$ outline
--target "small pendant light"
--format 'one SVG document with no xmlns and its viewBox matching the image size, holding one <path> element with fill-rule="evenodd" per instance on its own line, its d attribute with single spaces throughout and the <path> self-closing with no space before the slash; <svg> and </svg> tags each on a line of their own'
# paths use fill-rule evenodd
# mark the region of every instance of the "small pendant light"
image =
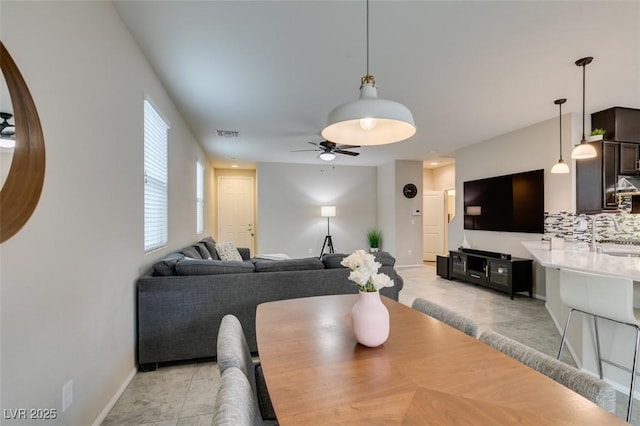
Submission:
<svg viewBox="0 0 640 426">
<path fill-rule="evenodd" d="M 366 55 L 367 61 L 366 68 L 366 75 L 361 78 L 360 93 L 359 99 L 336 107 L 329 114 L 326 127 L 320 132 L 325 139 L 339 144 L 379 145 L 402 141 L 414 135 L 416 131 L 414 120 L 411 111 L 405 106 L 397 102 L 378 98 L 374 76 L 369 74 L 369 0 L 366 4 L 366 38 L 367 48 Z"/>
<path fill-rule="evenodd" d="M 578 60 L 574 63 L 578 66 L 581 66 L 583 69 L 583 105 L 582 120 L 583 126 L 582 139 L 579 144 L 575 145 L 571 155 L 571 159 L 584 159 L 596 157 L 596 152 L 595 148 L 586 141 L 585 132 L 585 75 L 586 65 L 592 63 L 593 57 L 586 57 Z"/>
<path fill-rule="evenodd" d="M 568 165 L 563 161 L 562 154 L 562 106 L 566 101 L 566 99 L 562 99 L 558 99 L 554 101 L 554 105 L 555 104 L 559 106 L 559 140 L 560 152 L 559 161 L 552 167 L 551 172 L 553 174 L 565 174 L 570 172 Z"/>
</svg>

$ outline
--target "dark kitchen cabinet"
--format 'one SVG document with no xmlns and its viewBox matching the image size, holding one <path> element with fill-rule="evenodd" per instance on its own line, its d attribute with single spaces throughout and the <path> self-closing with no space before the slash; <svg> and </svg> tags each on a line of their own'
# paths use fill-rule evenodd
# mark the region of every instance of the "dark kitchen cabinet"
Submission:
<svg viewBox="0 0 640 426">
<path fill-rule="evenodd" d="M 640 144 L 632 143 L 620 143 L 619 148 L 619 175 L 632 176 L 640 174 L 639 166 L 640 154 Z"/>
<path fill-rule="evenodd" d="M 597 156 L 589 159 L 579 160 L 576 163 L 576 185 L 577 195 L 576 205 L 578 213 L 590 213 L 599 212 L 605 210 L 614 210 L 618 208 L 616 193 L 619 163 L 619 145 L 617 142 L 602 140 L 589 143 L 595 148 Z"/>
<path fill-rule="evenodd" d="M 600 128 L 606 131 L 603 139 L 621 142 L 631 142 L 640 143 L 640 109 L 636 109 L 623 107 L 613 107 L 608 109 L 591 114 L 591 125 L 592 129 Z"/>
</svg>

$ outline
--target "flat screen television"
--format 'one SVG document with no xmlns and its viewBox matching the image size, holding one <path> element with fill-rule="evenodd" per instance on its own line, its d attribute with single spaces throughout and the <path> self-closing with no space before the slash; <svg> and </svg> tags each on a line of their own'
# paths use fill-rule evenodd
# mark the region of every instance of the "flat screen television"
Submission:
<svg viewBox="0 0 640 426">
<path fill-rule="evenodd" d="M 511 232 L 536 233 L 544 234 L 544 171 L 541 169 L 530 171 L 464 182 L 464 229 Z"/>
</svg>

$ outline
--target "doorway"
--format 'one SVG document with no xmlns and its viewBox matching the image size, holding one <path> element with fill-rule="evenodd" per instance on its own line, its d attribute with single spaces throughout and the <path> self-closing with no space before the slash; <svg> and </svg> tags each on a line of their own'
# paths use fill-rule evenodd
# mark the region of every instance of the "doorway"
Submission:
<svg viewBox="0 0 640 426">
<path fill-rule="evenodd" d="M 237 247 L 245 247 L 250 249 L 251 253 L 254 253 L 255 230 L 254 217 L 254 178 L 243 176 L 220 176 L 218 179 L 218 239 L 222 242 L 231 242 Z"/>
</svg>

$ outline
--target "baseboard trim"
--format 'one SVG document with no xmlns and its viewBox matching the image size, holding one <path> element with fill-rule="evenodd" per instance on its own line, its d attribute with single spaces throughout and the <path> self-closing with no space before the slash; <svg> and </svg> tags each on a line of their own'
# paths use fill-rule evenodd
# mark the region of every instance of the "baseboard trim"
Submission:
<svg viewBox="0 0 640 426">
<path fill-rule="evenodd" d="M 115 394 L 111 399 L 107 405 L 101 412 L 100 414 L 92 424 L 92 426 L 99 426 L 105 419 L 127 387 L 136 375 L 137 371 L 137 367 L 134 367 L 130 372 Z"/>
</svg>

